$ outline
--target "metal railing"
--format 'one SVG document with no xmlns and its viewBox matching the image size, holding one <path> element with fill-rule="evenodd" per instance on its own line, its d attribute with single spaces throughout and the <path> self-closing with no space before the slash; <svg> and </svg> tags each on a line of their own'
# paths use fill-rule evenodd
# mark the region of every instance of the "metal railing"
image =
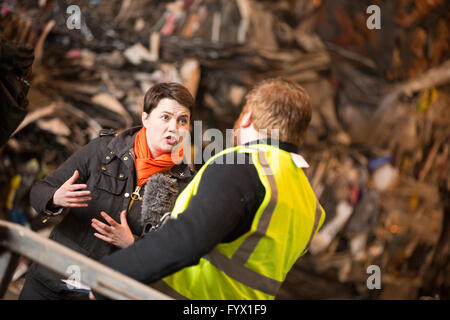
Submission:
<svg viewBox="0 0 450 320">
<path fill-rule="evenodd" d="M 112 299 L 139 299 L 150 300 L 173 299 L 168 296 L 118 272 L 56 242 L 42 237 L 32 231 L 17 224 L 0 220 L 0 299 L 3 297 L 17 265 L 18 257 L 22 255 L 66 277 L 72 276 L 68 272 L 71 266 L 75 266 L 79 267 L 80 273 L 80 282 L 88 286 L 93 290 Z"/>
</svg>

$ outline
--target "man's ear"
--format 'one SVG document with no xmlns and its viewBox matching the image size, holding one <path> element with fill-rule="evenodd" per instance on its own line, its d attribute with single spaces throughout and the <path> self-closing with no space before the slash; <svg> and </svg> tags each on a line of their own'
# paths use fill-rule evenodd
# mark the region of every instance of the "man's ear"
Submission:
<svg viewBox="0 0 450 320">
<path fill-rule="evenodd" d="M 250 110 L 246 112 L 241 116 L 240 123 L 239 122 L 240 127 L 245 128 L 249 127 L 252 123 L 252 111 Z"/>
</svg>

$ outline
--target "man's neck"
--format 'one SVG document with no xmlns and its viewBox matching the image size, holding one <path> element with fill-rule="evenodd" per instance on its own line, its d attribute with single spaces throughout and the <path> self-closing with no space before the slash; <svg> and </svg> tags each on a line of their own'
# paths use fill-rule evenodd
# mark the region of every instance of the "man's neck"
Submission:
<svg viewBox="0 0 450 320">
<path fill-rule="evenodd" d="M 266 139 L 267 135 L 260 132 L 253 127 L 253 125 L 249 125 L 251 126 L 244 128 L 240 128 L 239 137 L 239 143 L 240 145 L 244 145 L 250 142 L 262 139 Z"/>
</svg>

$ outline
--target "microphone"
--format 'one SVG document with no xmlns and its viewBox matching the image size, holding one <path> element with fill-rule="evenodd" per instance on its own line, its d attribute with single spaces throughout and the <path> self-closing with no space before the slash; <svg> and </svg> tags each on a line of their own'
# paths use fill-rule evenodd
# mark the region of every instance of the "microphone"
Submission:
<svg viewBox="0 0 450 320">
<path fill-rule="evenodd" d="M 171 212 L 176 199 L 178 195 L 177 182 L 177 178 L 171 178 L 162 173 L 156 173 L 151 176 L 147 182 L 145 188 L 142 202 L 141 217 L 140 222 L 143 227 L 143 235 L 151 230 L 155 230 L 163 224 L 162 218 L 164 215 L 164 221 L 169 215 L 164 214 Z"/>
</svg>

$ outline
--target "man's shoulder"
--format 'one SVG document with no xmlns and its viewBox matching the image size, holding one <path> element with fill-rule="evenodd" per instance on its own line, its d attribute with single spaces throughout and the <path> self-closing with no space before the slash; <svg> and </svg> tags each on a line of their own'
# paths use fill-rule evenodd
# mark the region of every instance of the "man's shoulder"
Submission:
<svg viewBox="0 0 450 320">
<path fill-rule="evenodd" d="M 250 153 L 245 152 L 241 152 L 237 149 L 229 149 L 228 152 L 223 153 L 216 156 L 212 156 L 214 157 L 210 163 L 210 165 L 216 166 L 217 165 L 225 165 L 229 166 L 240 165 L 252 165 L 252 157 Z"/>
<path fill-rule="evenodd" d="M 240 153 L 235 151 L 233 152 L 223 154 L 216 157 L 208 164 L 203 173 L 203 177 L 209 180 L 221 181 L 221 185 L 225 182 L 228 184 L 235 184 L 247 178 L 253 178 L 253 173 L 256 169 L 251 161 L 251 155 L 247 153 Z"/>
</svg>

